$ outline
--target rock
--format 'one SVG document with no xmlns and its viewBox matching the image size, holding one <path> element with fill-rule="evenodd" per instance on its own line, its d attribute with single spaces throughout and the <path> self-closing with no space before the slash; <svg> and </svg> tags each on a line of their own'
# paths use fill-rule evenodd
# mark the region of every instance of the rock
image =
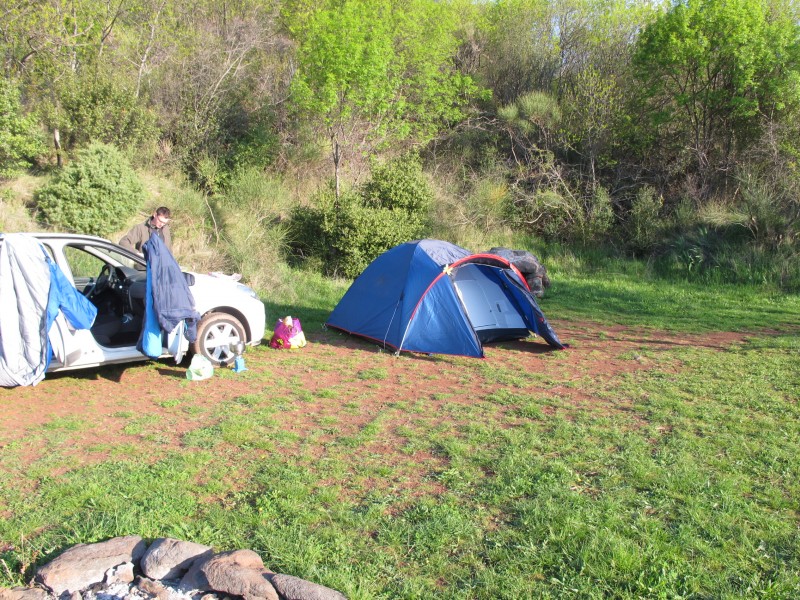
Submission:
<svg viewBox="0 0 800 600">
<path fill-rule="evenodd" d="M 0 588 L 0 600 L 45 600 L 49 598 L 49 595 L 47 591 L 41 588 L 33 587 L 15 587 L 13 588 Z"/>
<path fill-rule="evenodd" d="M 282 574 L 274 574 L 271 579 L 272 584 L 280 595 L 283 600 L 346 600 L 345 596 L 339 592 L 321 585 L 312 583 L 302 579 L 293 576 Z"/>
<path fill-rule="evenodd" d="M 159 538 L 152 543 L 143 556 L 141 562 L 141 568 L 144 575 L 151 579 L 181 579 L 196 560 L 201 557 L 209 557 L 214 553 L 211 547 L 195 543 L 168 538 Z"/>
<path fill-rule="evenodd" d="M 238 550 L 216 554 L 205 560 L 197 560 L 181 581 L 181 589 L 188 589 L 221 592 L 242 597 L 246 600 L 279 600 L 278 594 L 268 578 L 272 573 L 264 567 L 263 562 L 258 554 L 250 550 Z"/>
<path fill-rule="evenodd" d="M 112 585 L 120 583 L 130 583 L 134 581 L 133 566 L 132 562 L 127 562 L 110 569 L 105 573 L 103 581 L 106 585 Z"/>
<path fill-rule="evenodd" d="M 38 569 L 34 580 L 42 584 L 58 596 L 66 592 L 78 591 L 93 584 L 102 582 L 108 570 L 123 564 L 138 561 L 146 550 L 146 545 L 140 536 L 124 536 L 93 544 L 79 544 L 69 549 L 52 561 Z"/>
<path fill-rule="evenodd" d="M 155 581 L 145 577 L 137 576 L 134 583 L 138 590 L 147 594 L 160 600 L 168 600 L 172 594 L 170 589 L 166 585 L 159 581 Z"/>
</svg>

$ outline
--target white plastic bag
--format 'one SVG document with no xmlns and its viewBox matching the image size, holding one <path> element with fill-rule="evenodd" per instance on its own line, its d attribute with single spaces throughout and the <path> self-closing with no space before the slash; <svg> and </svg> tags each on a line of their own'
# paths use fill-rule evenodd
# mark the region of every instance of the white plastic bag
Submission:
<svg viewBox="0 0 800 600">
<path fill-rule="evenodd" d="M 188 380 L 195 381 L 203 380 L 209 378 L 213 375 L 213 365 L 207 358 L 200 354 L 195 354 L 192 358 L 190 365 L 186 373 L 186 377 Z"/>
</svg>

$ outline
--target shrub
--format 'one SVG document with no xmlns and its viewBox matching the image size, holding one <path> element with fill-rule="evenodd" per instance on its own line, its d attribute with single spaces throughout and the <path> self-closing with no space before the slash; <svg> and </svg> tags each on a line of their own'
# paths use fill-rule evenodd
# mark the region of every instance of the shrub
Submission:
<svg viewBox="0 0 800 600">
<path fill-rule="evenodd" d="M 331 266 L 334 273 L 351 278 L 358 276 L 378 255 L 399 244 L 417 238 L 422 229 L 422 222 L 412 214 L 385 208 L 369 208 L 356 202 L 343 205 L 335 219 L 331 219 L 326 222 L 334 226 L 336 230 L 324 232 L 331 241 L 334 254 Z"/>
<path fill-rule="evenodd" d="M 653 249 L 658 240 L 664 224 L 660 216 L 663 205 L 663 197 L 657 196 L 653 187 L 645 186 L 639 189 L 632 203 L 626 224 L 627 234 L 627 242 L 630 248 L 637 252 L 644 252 Z"/>
<path fill-rule="evenodd" d="M 420 159 L 415 155 L 406 155 L 398 159 L 373 167 L 370 180 L 362 187 L 361 194 L 365 206 L 373 208 L 381 208 L 393 210 L 402 210 L 420 216 L 427 214 L 433 201 L 434 194 L 423 173 Z"/>
<path fill-rule="evenodd" d="M 775 247 L 785 244 L 791 246 L 800 234 L 800 201 L 798 195 L 800 184 L 791 175 L 775 176 L 767 178 L 744 172 L 738 176 L 741 194 L 739 201 L 742 225 L 748 228 L 755 242 Z"/>
<path fill-rule="evenodd" d="M 31 165 L 35 160 L 45 152 L 45 144 L 34 120 L 21 114 L 21 108 L 18 90 L 9 79 L 0 78 L 0 179 L 10 178 Z"/>
<path fill-rule="evenodd" d="M 296 255 L 321 262 L 326 273 L 355 278 L 378 255 L 394 246 L 422 235 L 429 210 L 433 200 L 433 192 L 425 178 L 418 158 L 407 156 L 374 168 L 371 179 L 359 190 L 342 194 L 337 205 L 332 191 L 328 190 L 318 195 L 312 207 L 298 207 L 291 213 L 289 225 L 290 245 Z"/>
<path fill-rule="evenodd" d="M 338 211 L 335 207 L 333 192 L 327 191 L 317 197 L 315 207 L 296 207 L 291 215 L 289 223 L 289 236 L 290 244 L 295 253 L 305 259 L 320 260 L 326 273 L 353 278 L 359 275 L 374 258 L 391 247 L 418 237 L 424 229 L 422 219 L 417 215 L 401 210 L 365 206 L 362 197 L 355 193 L 344 194 L 340 197 Z"/>
<path fill-rule="evenodd" d="M 593 194 L 587 202 L 583 236 L 583 242 L 597 242 L 606 239 L 614 224 L 614 215 L 611 197 L 605 188 L 598 186 Z"/>
<path fill-rule="evenodd" d="M 122 229 L 139 206 L 144 202 L 145 196 L 143 187 L 138 177 L 122 154 L 112 146 L 96 143 L 78 153 L 74 162 L 58 172 L 53 179 L 34 194 L 36 204 L 45 223 L 68 231 L 107 236 Z"/>
<path fill-rule="evenodd" d="M 65 83 L 59 91 L 60 108 L 50 117 L 54 125 L 62 130 L 62 138 L 67 148 L 79 147 L 92 141 L 97 141 L 121 147 L 137 147 L 153 142 L 158 136 L 155 114 L 140 103 L 132 92 L 111 81 L 87 76 L 76 81 L 72 80 Z"/>
<path fill-rule="evenodd" d="M 550 189 L 540 189 L 530 196 L 524 196 L 517 201 L 517 210 L 520 220 L 534 231 L 546 239 L 557 239 L 563 241 L 569 241 L 573 238 L 577 228 L 582 219 L 582 208 L 576 198 L 568 194 L 566 195 Z"/>
</svg>

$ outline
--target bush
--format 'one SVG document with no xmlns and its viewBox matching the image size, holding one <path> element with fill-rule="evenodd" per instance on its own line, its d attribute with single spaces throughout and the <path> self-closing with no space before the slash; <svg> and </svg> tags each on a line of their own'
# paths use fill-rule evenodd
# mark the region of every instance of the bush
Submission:
<svg viewBox="0 0 800 600">
<path fill-rule="evenodd" d="M 600 242 L 606 240 L 614 224 L 614 215 L 611 197 L 605 188 L 598 186 L 593 195 L 587 203 L 585 220 L 584 224 L 583 239 L 584 243 L 589 242 Z"/>
<path fill-rule="evenodd" d="M 139 147 L 152 142 L 159 137 L 155 114 L 139 103 L 132 92 L 117 84 L 106 80 L 86 77 L 79 80 L 66 83 L 60 90 L 60 109 L 51 117 L 53 124 L 61 129 L 65 147 L 71 148 L 97 141 L 121 147 Z"/>
<path fill-rule="evenodd" d="M 546 239 L 554 240 L 569 241 L 574 239 L 582 221 L 582 207 L 578 199 L 571 195 L 566 195 L 550 189 L 540 189 L 531 196 L 522 197 L 517 201 L 516 206 L 519 218 L 535 232 Z"/>
<path fill-rule="evenodd" d="M 334 226 L 336 230 L 324 232 L 331 241 L 334 254 L 331 266 L 333 273 L 352 278 L 357 277 L 375 258 L 388 249 L 417 237 L 422 229 L 422 223 L 412 214 L 397 214 L 404 212 L 383 208 L 372 208 L 363 206 L 358 203 L 349 203 L 340 209 L 336 219 L 331 219 L 326 222 Z"/>
<path fill-rule="evenodd" d="M 45 152 L 45 145 L 40 132 L 37 129 L 36 122 L 31 118 L 22 115 L 18 89 L 7 78 L 0 78 L 0 179 L 7 179 L 12 177 L 33 164 L 35 160 Z"/>
<path fill-rule="evenodd" d="M 748 228 L 755 242 L 776 248 L 782 244 L 793 246 L 795 240 L 800 238 L 800 201 L 798 197 L 800 190 L 800 182 L 789 175 L 774 175 L 769 178 L 743 172 L 738 178 L 741 194 L 739 201 L 739 209 L 742 213 L 741 224 Z"/>
<path fill-rule="evenodd" d="M 289 227 L 290 246 L 295 254 L 306 260 L 320 260 L 326 274 L 336 274 L 347 277 L 356 277 L 378 255 L 396 245 L 420 237 L 425 229 L 425 223 L 433 198 L 433 192 L 425 178 L 418 157 L 406 157 L 375 167 L 371 178 L 360 190 L 343 194 L 337 205 L 332 190 L 325 191 L 316 198 L 314 206 L 297 208 L 291 213 Z"/>
<path fill-rule="evenodd" d="M 52 226 L 72 232 L 107 236 L 122 229 L 145 199 L 144 189 L 138 177 L 122 154 L 112 146 L 97 143 L 91 145 L 77 154 L 76 160 L 57 173 L 53 179 L 34 194 L 34 199 L 43 221 Z"/>
<path fill-rule="evenodd" d="M 289 223 L 289 234 L 290 244 L 295 254 L 305 259 L 320 260 L 325 273 L 353 278 L 359 275 L 374 258 L 392 247 L 420 236 L 425 226 L 418 215 L 400 210 L 365 206 L 362 197 L 354 193 L 346 194 L 340 197 L 338 210 L 336 209 L 332 192 L 328 191 L 318 197 L 314 207 L 298 207 L 292 212 Z"/>
<path fill-rule="evenodd" d="M 423 173 L 421 163 L 418 157 L 414 155 L 405 156 L 387 163 L 373 167 L 370 180 L 363 185 L 361 192 L 364 205 L 371 208 L 382 208 L 392 210 L 402 210 L 420 216 L 427 214 L 433 201 L 434 194 Z"/>
<path fill-rule="evenodd" d="M 653 188 L 646 186 L 638 190 L 631 207 L 626 224 L 627 234 L 627 242 L 630 248 L 636 252 L 646 252 L 652 250 L 658 241 L 664 225 L 660 215 L 663 204 L 663 198 L 657 195 Z"/>
</svg>

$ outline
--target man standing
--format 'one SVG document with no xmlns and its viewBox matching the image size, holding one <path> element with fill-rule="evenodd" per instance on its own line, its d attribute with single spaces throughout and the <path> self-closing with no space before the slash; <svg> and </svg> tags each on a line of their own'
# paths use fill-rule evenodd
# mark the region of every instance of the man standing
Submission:
<svg viewBox="0 0 800 600">
<path fill-rule="evenodd" d="M 149 240 L 154 233 L 160 237 L 171 253 L 171 235 L 169 225 L 171 212 L 169 208 L 163 206 L 156 209 L 151 217 L 148 218 L 144 223 L 138 224 L 131 228 L 125 236 L 119 242 L 122 246 L 142 254 L 142 245 Z"/>
</svg>

